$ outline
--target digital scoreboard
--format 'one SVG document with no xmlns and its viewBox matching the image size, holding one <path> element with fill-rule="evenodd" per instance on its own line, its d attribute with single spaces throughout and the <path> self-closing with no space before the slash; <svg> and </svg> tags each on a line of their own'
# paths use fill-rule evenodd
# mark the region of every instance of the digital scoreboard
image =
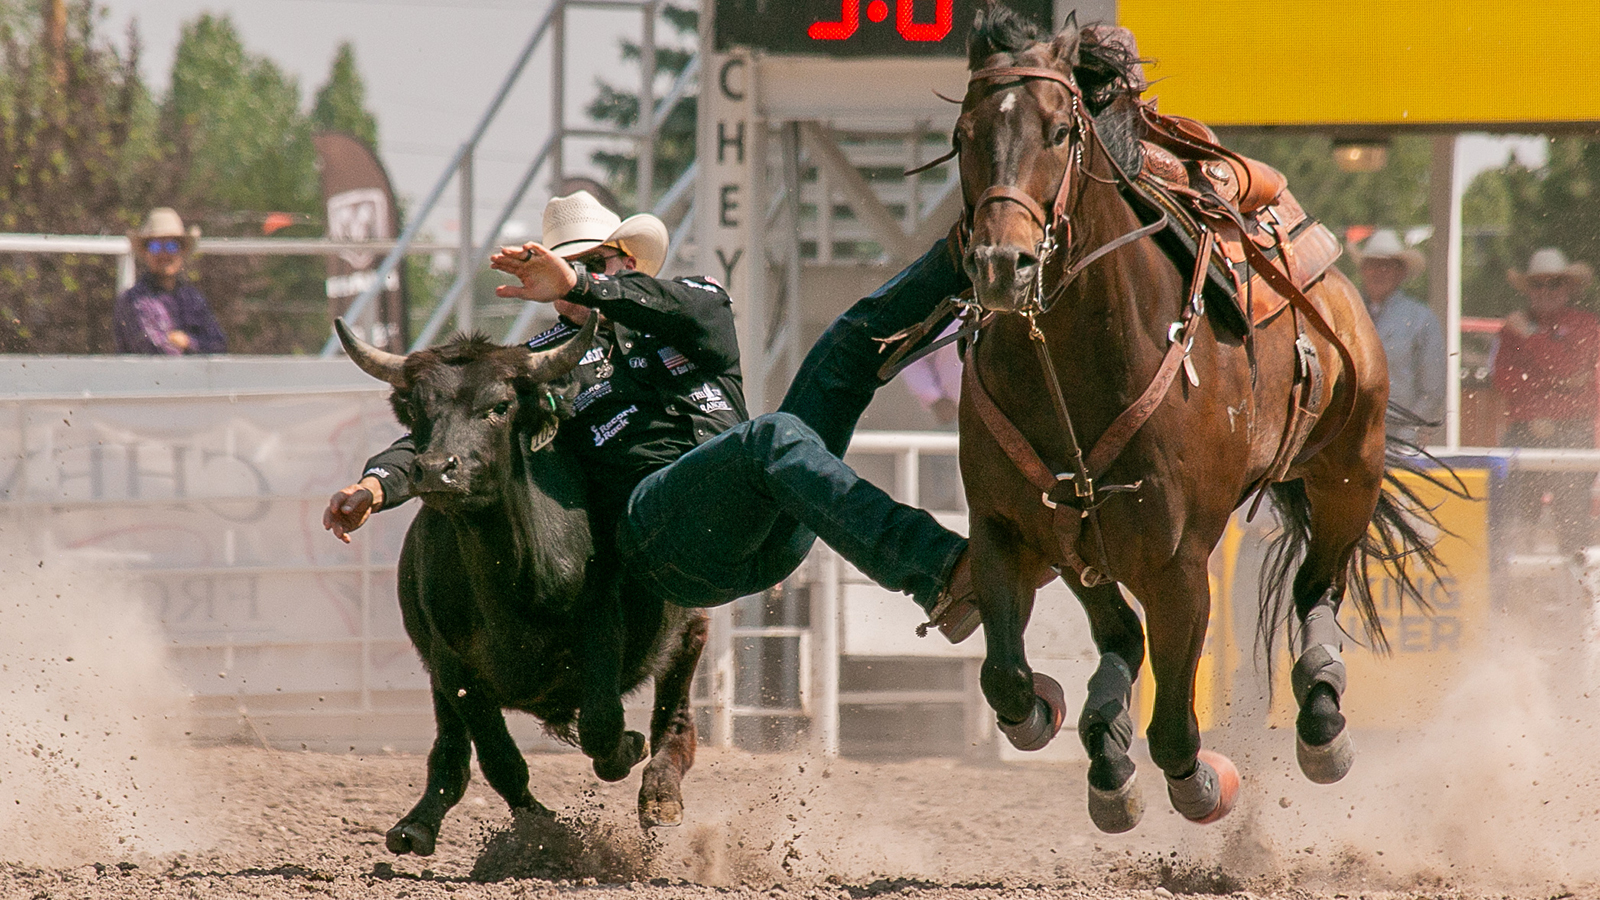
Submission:
<svg viewBox="0 0 1600 900">
<path fill-rule="evenodd" d="M 719 52 L 740 46 L 776 54 L 845 57 L 963 57 L 967 33 L 983 0 L 715 0 L 715 47 Z M 1052 27 L 1053 0 L 1007 0 L 1009 8 L 1035 21 L 1046 34 Z"/>
</svg>

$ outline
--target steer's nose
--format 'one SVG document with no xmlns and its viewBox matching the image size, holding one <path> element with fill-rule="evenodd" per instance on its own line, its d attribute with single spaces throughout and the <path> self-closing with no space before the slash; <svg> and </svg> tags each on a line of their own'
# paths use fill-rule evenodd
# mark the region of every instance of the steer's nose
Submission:
<svg viewBox="0 0 1600 900">
<path fill-rule="evenodd" d="M 459 490 L 460 460 L 456 455 L 439 452 L 430 452 L 418 455 L 413 466 L 413 489 L 420 492 Z"/>
</svg>

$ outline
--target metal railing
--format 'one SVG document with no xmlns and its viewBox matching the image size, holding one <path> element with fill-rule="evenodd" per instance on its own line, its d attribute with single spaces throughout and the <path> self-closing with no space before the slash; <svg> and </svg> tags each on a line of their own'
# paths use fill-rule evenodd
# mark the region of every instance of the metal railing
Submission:
<svg viewBox="0 0 1600 900">
<path fill-rule="evenodd" d="M 467 139 L 460 145 L 423 203 L 410 213 L 410 221 L 393 250 L 382 260 L 372 283 L 353 300 L 343 316 L 355 322 L 374 301 L 452 180 L 459 180 L 459 239 L 456 277 L 439 300 L 410 349 L 422 349 L 435 339 L 453 314 L 459 331 L 472 331 L 474 310 L 471 284 L 506 223 L 523 200 L 539 172 L 549 167 L 552 185 L 559 185 L 565 173 L 564 141 L 571 136 L 633 139 L 638 149 L 638 205 L 656 210 L 669 199 L 675 204 L 683 189 L 676 185 L 660 205 L 653 203 L 656 128 L 698 80 L 698 66 L 691 63 L 662 98 L 655 97 L 656 40 L 654 28 L 661 0 L 554 0 L 547 14 L 537 26 Z M 566 13 L 572 7 L 639 9 L 642 13 L 640 111 L 638 126 L 630 131 L 569 127 L 565 119 Z M 473 164 L 477 148 L 534 54 L 548 36 L 550 40 L 552 67 L 550 75 L 551 117 L 550 134 L 480 241 L 474 243 L 473 211 L 475 200 Z M 504 340 L 515 341 L 532 316 L 525 310 L 516 320 Z M 330 337 L 320 354 L 327 358 L 338 350 L 337 338 Z"/>
</svg>

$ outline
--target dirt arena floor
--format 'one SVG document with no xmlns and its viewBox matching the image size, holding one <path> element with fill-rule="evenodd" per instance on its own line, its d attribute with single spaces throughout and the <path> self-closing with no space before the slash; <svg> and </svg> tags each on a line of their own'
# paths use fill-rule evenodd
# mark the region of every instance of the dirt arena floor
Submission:
<svg viewBox="0 0 1600 900">
<path fill-rule="evenodd" d="M 1359 732 L 1357 766 L 1340 785 L 1313 786 L 1294 769 L 1292 732 L 1257 723 L 1207 733 L 1207 745 L 1234 758 L 1244 778 L 1237 809 L 1218 825 L 1184 823 L 1167 805 L 1158 769 L 1136 752 L 1148 808 L 1143 824 L 1127 835 L 1101 835 L 1087 820 L 1083 763 L 1038 761 L 976 764 L 937 759 L 889 763 L 705 748 L 685 782 L 685 824 L 641 835 L 634 810 L 639 777 L 603 785 L 576 753 L 530 755 L 533 793 L 561 815 L 560 825 L 517 823 L 477 774 L 466 798 L 448 818 L 434 857 L 394 857 L 384 848 L 383 833 L 418 799 L 426 764 L 418 754 L 341 755 L 191 743 L 184 694 L 164 668 L 160 637 L 131 605 L 74 603 L 71 587 L 13 570 L 0 597 L 0 898 L 554 898 L 678 900 L 720 896 L 847 900 L 894 894 L 945 900 L 1105 900 L 1198 895 L 1306 900 L 1409 898 L 1551 900 L 1600 897 L 1600 682 L 1574 628 L 1566 650 L 1506 631 L 1461 678 L 1429 719 L 1402 733 Z"/>
</svg>

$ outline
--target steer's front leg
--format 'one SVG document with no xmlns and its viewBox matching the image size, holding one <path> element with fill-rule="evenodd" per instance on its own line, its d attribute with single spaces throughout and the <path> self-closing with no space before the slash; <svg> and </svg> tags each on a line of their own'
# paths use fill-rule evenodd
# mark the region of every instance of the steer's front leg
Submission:
<svg viewBox="0 0 1600 900">
<path fill-rule="evenodd" d="M 396 854 L 414 853 L 421 856 L 432 856 L 443 817 L 462 798 L 470 777 L 471 744 L 467 725 L 454 709 L 451 700 L 435 678 L 432 693 L 436 726 L 436 737 L 427 762 L 428 777 L 424 794 L 415 806 L 387 832 L 385 841 L 387 849 Z"/>
</svg>

